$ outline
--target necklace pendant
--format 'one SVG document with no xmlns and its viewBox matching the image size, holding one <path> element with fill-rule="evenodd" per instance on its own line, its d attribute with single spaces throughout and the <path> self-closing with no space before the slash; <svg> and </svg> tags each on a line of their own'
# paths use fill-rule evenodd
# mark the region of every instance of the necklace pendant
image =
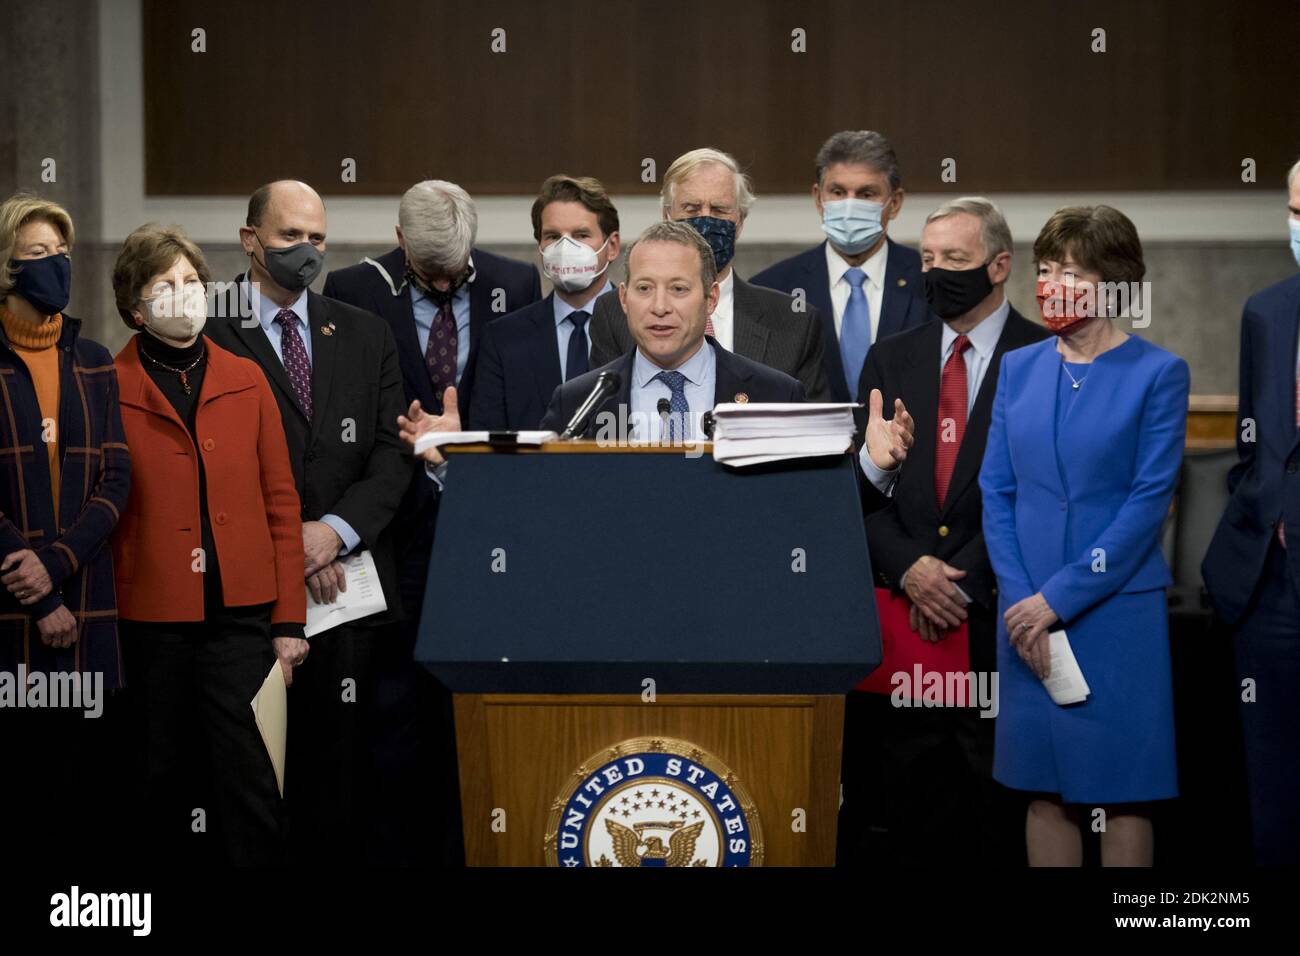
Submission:
<svg viewBox="0 0 1300 956">
<path fill-rule="evenodd" d="M 191 387 L 188 382 L 187 372 L 181 372 L 179 378 L 185 394 L 190 396 L 191 392 Z"/>
<path fill-rule="evenodd" d="M 1075 382 L 1072 384 L 1072 388 L 1076 390 L 1079 389 L 1081 383 L 1079 382 Z"/>
</svg>

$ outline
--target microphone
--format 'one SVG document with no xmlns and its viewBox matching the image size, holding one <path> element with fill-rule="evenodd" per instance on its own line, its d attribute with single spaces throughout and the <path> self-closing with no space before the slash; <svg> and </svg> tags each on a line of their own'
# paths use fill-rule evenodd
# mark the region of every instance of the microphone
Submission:
<svg viewBox="0 0 1300 956">
<path fill-rule="evenodd" d="M 599 374 L 591 391 L 572 417 L 559 437 L 563 440 L 572 440 L 581 429 L 595 407 L 609 395 L 618 390 L 621 384 L 620 376 L 616 372 L 604 371 Z"/>
<path fill-rule="evenodd" d="M 707 438 L 712 439 L 716 422 L 713 412 L 710 410 L 702 415 L 702 431 Z"/>
</svg>

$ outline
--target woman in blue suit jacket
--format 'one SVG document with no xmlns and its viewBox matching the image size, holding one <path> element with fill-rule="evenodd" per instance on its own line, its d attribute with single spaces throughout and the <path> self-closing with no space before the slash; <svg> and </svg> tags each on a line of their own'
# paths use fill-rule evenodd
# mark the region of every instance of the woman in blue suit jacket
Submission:
<svg viewBox="0 0 1300 956">
<path fill-rule="evenodd" d="M 1173 495 L 1183 453 L 1189 385 L 1188 366 L 1182 359 L 1118 328 L 1111 318 L 1121 312 L 1101 281 L 1136 288 L 1145 271 L 1139 237 L 1127 217 L 1108 206 L 1062 208 L 1048 221 L 1034 245 L 1042 318 L 1056 337 L 1009 353 L 1003 357 L 981 476 L 985 538 L 1000 590 L 998 661 L 1000 690 L 993 776 L 1008 787 L 1034 792 L 1025 826 L 1031 865 L 1079 865 L 1083 859 L 1080 823 L 1091 825 L 1098 807 L 1106 813 L 1101 849 L 1103 865 L 1150 865 L 1154 840 L 1146 802 L 1175 797 L 1177 788 L 1165 590 L 1172 580 L 1159 546 L 1159 531 Z M 1063 706 L 1053 703 L 1040 679 L 1048 674 L 1048 631 L 1063 628 L 1091 692 L 1084 702 Z"/>
</svg>

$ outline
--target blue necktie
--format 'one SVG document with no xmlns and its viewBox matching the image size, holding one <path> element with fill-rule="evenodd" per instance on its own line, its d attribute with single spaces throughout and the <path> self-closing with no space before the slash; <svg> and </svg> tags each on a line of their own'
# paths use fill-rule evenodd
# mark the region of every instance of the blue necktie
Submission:
<svg viewBox="0 0 1300 956">
<path fill-rule="evenodd" d="M 682 440 L 681 428 L 687 420 L 690 410 L 684 391 L 686 377 L 678 371 L 661 371 L 652 379 L 661 381 L 669 387 L 671 394 L 669 406 L 671 414 L 667 418 L 666 425 L 670 441 L 677 441 Z"/>
<path fill-rule="evenodd" d="M 565 381 L 570 380 L 588 371 L 589 358 L 588 353 L 588 340 L 583 327 L 590 316 L 589 312 L 579 310 L 570 313 L 568 319 L 573 323 L 573 330 L 568 341 L 565 371 Z"/>
<path fill-rule="evenodd" d="M 865 359 L 872 342 L 869 304 L 862 289 L 866 276 L 860 268 L 853 267 L 844 272 L 844 277 L 851 285 L 850 295 L 843 314 L 840 338 L 840 350 L 850 401 L 856 401 L 858 385 Z"/>
</svg>

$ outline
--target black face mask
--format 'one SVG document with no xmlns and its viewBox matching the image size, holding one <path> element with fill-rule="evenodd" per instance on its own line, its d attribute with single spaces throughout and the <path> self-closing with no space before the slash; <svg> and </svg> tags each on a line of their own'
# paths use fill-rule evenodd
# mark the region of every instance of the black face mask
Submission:
<svg viewBox="0 0 1300 956">
<path fill-rule="evenodd" d="M 445 290 L 440 290 L 426 283 L 417 275 L 408 262 L 405 272 L 405 278 L 440 309 L 451 302 L 461 288 L 474 277 L 474 269 L 472 264 L 467 266 L 466 271 Z"/>
<path fill-rule="evenodd" d="M 993 285 L 988 277 L 987 268 L 992 260 L 973 269 L 965 270 L 950 270 L 933 267 L 924 273 L 926 298 L 933 312 L 946 321 L 956 318 L 969 312 L 993 291 Z"/>
</svg>

